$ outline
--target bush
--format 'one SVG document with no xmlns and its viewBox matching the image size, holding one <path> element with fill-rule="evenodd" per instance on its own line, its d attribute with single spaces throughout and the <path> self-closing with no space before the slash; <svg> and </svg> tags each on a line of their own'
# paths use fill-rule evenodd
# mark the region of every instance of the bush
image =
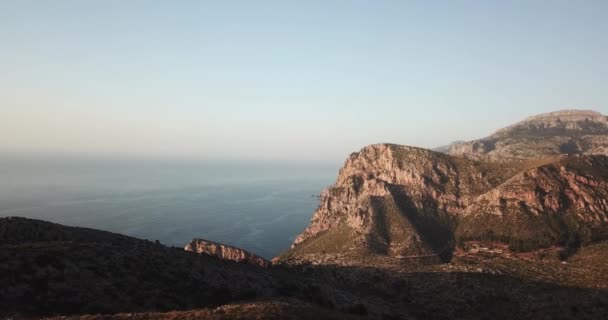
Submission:
<svg viewBox="0 0 608 320">
<path fill-rule="evenodd" d="M 362 315 L 364 316 L 368 314 L 366 307 L 363 304 L 359 303 L 348 307 L 345 311 L 349 313 L 358 315 Z"/>
</svg>

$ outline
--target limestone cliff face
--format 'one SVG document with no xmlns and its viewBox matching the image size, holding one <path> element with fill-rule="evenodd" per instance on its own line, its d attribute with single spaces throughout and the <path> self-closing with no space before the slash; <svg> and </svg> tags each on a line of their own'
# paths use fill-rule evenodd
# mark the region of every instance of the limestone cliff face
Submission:
<svg viewBox="0 0 608 320">
<path fill-rule="evenodd" d="M 557 244 L 575 236 L 585 240 L 608 237 L 608 156 L 561 155 L 540 159 L 505 161 L 479 161 L 453 156 L 418 148 L 388 144 L 379 144 L 366 147 L 349 157 L 340 171 L 336 183 L 321 193 L 320 204 L 306 230 L 296 238 L 291 250 L 286 256 L 300 257 L 329 254 L 372 253 L 398 257 L 436 255 L 452 250 L 458 240 L 477 239 L 494 240 L 515 243 L 530 241 L 539 246 Z"/>
<path fill-rule="evenodd" d="M 242 249 L 202 239 L 194 239 L 184 247 L 185 250 L 195 252 L 201 254 L 205 254 L 217 257 L 223 259 L 238 262 L 245 262 L 262 267 L 266 267 L 270 265 L 270 262 L 263 258 Z"/>
<path fill-rule="evenodd" d="M 434 254 L 454 245 L 450 230 L 457 217 L 465 212 L 466 208 L 477 195 L 488 190 L 498 182 L 506 179 L 508 171 L 498 174 L 487 174 L 474 161 L 453 158 L 443 154 L 419 148 L 386 144 L 379 144 L 366 147 L 349 157 L 340 172 L 335 184 L 322 192 L 320 205 L 314 214 L 309 227 L 296 238 L 292 248 L 297 249 L 300 245 L 311 247 L 304 242 L 321 234 L 330 239 L 337 229 L 346 234 L 331 242 L 344 242 L 342 250 L 352 250 L 363 249 L 373 252 L 399 256 Z"/>
<path fill-rule="evenodd" d="M 534 116 L 508 127 L 499 130 L 485 138 L 468 142 L 453 143 L 448 149 L 447 153 L 451 155 L 467 157 L 472 159 L 493 160 L 540 158 L 550 155 L 567 154 L 579 154 L 590 155 L 599 154 L 608 155 L 608 118 L 598 112 L 579 110 L 563 110 Z"/>
</svg>

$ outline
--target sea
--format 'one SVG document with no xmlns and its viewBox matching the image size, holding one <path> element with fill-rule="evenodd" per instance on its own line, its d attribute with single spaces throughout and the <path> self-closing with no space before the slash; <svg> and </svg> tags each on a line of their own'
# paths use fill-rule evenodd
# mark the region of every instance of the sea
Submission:
<svg viewBox="0 0 608 320">
<path fill-rule="evenodd" d="M 0 162 L 0 216 L 18 216 L 45 220 L 67 225 L 94 228 L 160 242 L 169 246 L 184 247 L 192 238 L 201 238 L 239 247 L 269 259 L 288 249 L 296 236 L 306 228 L 319 202 L 318 194 L 336 179 L 339 164 L 292 164 L 265 162 L 250 162 L 167 159 L 125 159 L 85 157 L 81 158 L 51 157 L 1 157 Z"/>
</svg>

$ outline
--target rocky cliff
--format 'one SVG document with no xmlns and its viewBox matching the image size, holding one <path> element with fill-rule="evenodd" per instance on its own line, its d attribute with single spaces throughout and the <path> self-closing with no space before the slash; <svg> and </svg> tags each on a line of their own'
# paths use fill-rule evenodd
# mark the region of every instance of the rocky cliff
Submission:
<svg viewBox="0 0 608 320">
<path fill-rule="evenodd" d="M 608 118 L 598 112 L 581 110 L 564 110 L 530 117 L 513 125 L 499 130 L 487 137 L 469 142 L 457 142 L 447 148 L 448 154 L 476 159 L 495 160 L 501 160 L 517 158 L 541 158 L 548 155 L 569 154 L 583 154 L 587 155 L 600 154 L 608 155 Z"/>
<path fill-rule="evenodd" d="M 184 249 L 187 251 L 195 252 L 201 254 L 205 254 L 217 257 L 225 260 L 229 260 L 237 262 L 244 262 L 262 267 L 266 267 L 270 265 L 270 262 L 265 259 L 240 248 L 235 247 L 211 241 L 200 239 L 194 239 L 186 245 Z"/>
<path fill-rule="evenodd" d="M 438 261 L 449 261 L 458 244 L 473 240 L 498 241 L 509 244 L 513 250 L 531 250 L 554 245 L 577 245 L 608 238 L 608 158 L 604 155 L 585 155 L 589 153 L 602 153 L 598 145 L 592 147 L 577 140 L 577 144 L 587 146 L 579 152 L 565 153 L 546 147 L 539 151 L 526 141 L 527 150 L 501 158 L 496 158 L 506 150 L 520 150 L 520 145 L 513 147 L 504 140 L 499 152 L 477 155 L 455 156 L 413 147 L 385 144 L 370 145 L 349 156 L 339 173 L 336 183 L 322 192 L 319 206 L 313 215 L 310 225 L 296 239 L 291 249 L 280 257 L 278 261 L 319 261 L 330 255 L 360 257 L 379 254 L 404 259 L 411 257 L 436 257 Z M 514 132 L 522 133 L 517 143 L 530 140 L 530 135 L 544 139 L 555 132 L 568 133 L 574 138 L 603 140 L 605 132 L 606 118 L 598 113 L 589 112 L 565 111 L 531 118 L 523 122 L 499 131 L 495 136 L 513 136 Z"/>
</svg>

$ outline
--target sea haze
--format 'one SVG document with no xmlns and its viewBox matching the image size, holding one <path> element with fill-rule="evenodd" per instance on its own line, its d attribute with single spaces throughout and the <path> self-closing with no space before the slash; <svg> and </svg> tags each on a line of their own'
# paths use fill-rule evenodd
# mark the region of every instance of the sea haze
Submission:
<svg viewBox="0 0 608 320">
<path fill-rule="evenodd" d="M 259 163 L 218 162 L 187 160 L 80 158 L 3 157 L 0 161 L 0 216 L 20 216 L 41 219 L 69 225 L 95 228 L 152 240 L 158 240 L 167 245 L 183 246 L 191 239 L 197 237 L 241 247 L 267 258 L 271 258 L 288 248 L 295 236 L 307 226 L 319 200 L 315 196 L 325 187 L 332 183 L 337 174 L 338 165 L 306 165 Z"/>
</svg>

